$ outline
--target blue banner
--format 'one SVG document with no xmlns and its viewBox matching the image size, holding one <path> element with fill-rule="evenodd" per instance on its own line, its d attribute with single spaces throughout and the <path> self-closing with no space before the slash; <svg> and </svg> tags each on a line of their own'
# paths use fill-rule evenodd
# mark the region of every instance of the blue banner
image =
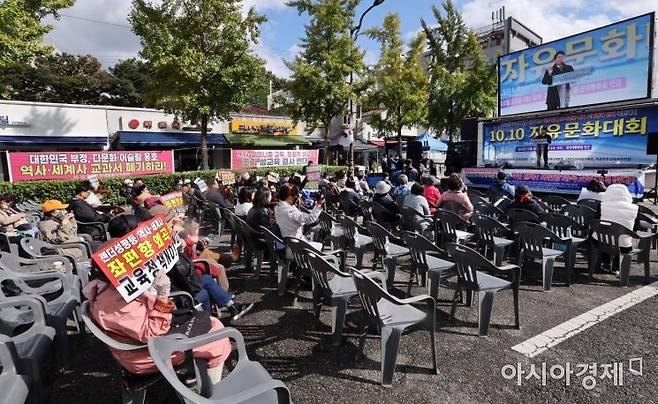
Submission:
<svg viewBox="0 0 658 404">
<path fill-rule="evenodd" d="M 506 181 L 514 186 L 523 184 L 529 187 L 532 191 L 571 194 L 578 194 L 593 179 L 603 180 L 606 185 L 617 183 L 626 185 L 633 196 L 641 197 L 644 192 L 645 174 L 643 170 L 631 169 L 623 169 L 611 171 L 603 177 L 594 170 L 578 170 L 570 171 L 509 169 L 504 171 L 507 175 Z M 470 168 L 464 168 L 463 173 L 468 187 L 487 188 L 495 183 L 497 174 L 500 170 L 499 168 L 481 167 L 474 167 Z"/>
<path fill-rule="evenodd" d="M 650 97 L 654 13 L 650 13 L 614 24 L 499 57 L 499 112 L 500 116 L 634 99 Z"/>
<path fill-rule="evenodd" d="M 647 107 L 593 112 L 589 113 L 501 122 L 484 122 L 483 127 L 483 164 L 494 163 L 498 165 L 508 163 L 515 167 L 536 167 L 538 144 L 533 141 L 543 130 L 552 140 L 548 147 L 549 165 L 565 160 L 579 168 L 598 167 L 610 168 L 654 164 L 657 158 L 646 154 L 647 135 L 652 132 L 658 132 L 658 106 Z"/>
</svg>

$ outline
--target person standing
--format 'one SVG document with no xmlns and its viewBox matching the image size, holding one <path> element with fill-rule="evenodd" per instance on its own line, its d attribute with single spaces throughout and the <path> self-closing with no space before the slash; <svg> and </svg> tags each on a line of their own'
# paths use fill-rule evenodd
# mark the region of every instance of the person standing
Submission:
<svg viewBox="0 0 658 404">
<path fill-rule="evenodd" d="M 554 64 L 546 70 L 542 80 L 542 84 L 548 85 L 546 101 L 547 106 L 547 110 L 556 110 L 562 108 L 569 107 L 570 87 L 569 83 L 557 85 L 553 85 L 553 78 L 558 75 L 574 71 L 574 68 L 570 65 L 564 63 L 565 53 L 562 51 L 558 51 L 553 58 Z"/>
<path fill-rule="evenodd" d="M 549 146 L 552 141 L 552 136 L 548 135 L 545 128 L 541 127 L 539 135 L 534 138 L 537 142 L 536 155 L 536 162 L 537 168 L 541 168 L 542 157 L 543 155 L 543 167 L 548 170 L 548 154 Z"/>
</svg>

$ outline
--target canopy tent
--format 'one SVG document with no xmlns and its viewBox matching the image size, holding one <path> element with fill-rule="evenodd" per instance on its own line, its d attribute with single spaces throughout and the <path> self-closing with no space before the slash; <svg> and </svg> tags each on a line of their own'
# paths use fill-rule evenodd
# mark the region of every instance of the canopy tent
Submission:
<svg viewBox="0 0 658 404">
<path fill-rule="evenodd" d="M 435 138 L 431 136 L 426 133 L 426 134 L 421 135 L 414 139 L 414 140 L 422 143 L 423 151 L 441 151 L 445 152 L 448 148 L 447 144 L 446 144 Z"/>
</svg>

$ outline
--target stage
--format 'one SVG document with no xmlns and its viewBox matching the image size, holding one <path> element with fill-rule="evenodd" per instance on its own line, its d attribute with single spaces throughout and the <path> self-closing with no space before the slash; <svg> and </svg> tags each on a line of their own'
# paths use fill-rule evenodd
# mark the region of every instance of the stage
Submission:
<svg viewBox="0 0 658 404">
<path fill-rule="evenodd" d="M 591 179 L 601 178 L 601 174 L 597 174 L 597 169 L 572 170 L 553 170 L 526 168 L 506 169 L 495 167 L 472 167 L 463 169 L 463 176 L 468 187 L 485 189 L 495 182 L 497 174 L 501 170 L 508 174 L 507 180 L 511 185 L 525 184 L 534 192 L 545 192 L 578 195 Z M 605 177 L 605 184 L 620 183 L 627 185 L 634 196 L 639 197 L 645 192 L 645 183 L 647 189 L 652 188 L 654 183 L 656 174 L 654 169 L 621 168 L 609 170 Z"/>
</svg>

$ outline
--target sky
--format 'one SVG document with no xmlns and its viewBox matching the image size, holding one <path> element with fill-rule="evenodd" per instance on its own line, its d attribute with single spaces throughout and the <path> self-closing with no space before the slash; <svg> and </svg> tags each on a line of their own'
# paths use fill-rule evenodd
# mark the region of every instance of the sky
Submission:
<svg viewBox="0 0 658 404">
<path fill-rule="evenodd" d="M 547 1 L 525 0 L 459 0 L 454 1 L 470 28 L 478 28 L 491 24 L 491 12 L 505 6 L 507 16 L 512 16 L 539 34 L 545 42 L 587 30 L 658 9 L 658 0 L 555 0 Z M 127 18 L 132 0 L 77 0 L 73 7 L 61 11 L 61 20 L 52 21 L 54 28 L 45 40 L 61 51 L 77 54 L 90 54 L 96 56 L 106 68 L 113 65 L 119 60 L 137 56 L 140 49 L 139 39 L 131 32 Z M 287 6 L 287 0 L 243 0 L 244 8 L 254 7 L 269 20 L 261 27 L 261 39 L 254 49 L 257 54 L 265 60 L 268 68 L 280 77 L 288 77 L 290 73 L 283 61 L 293 59 L 298 50 L 308 17 Z M 431 25 L 434 20 L 431 9 L 432 5 L 441 6 L 441 0 L 386 0 L 383 4 L 371 11 L 365 18 L 363 29 L 380 25 L 387 14 L 395 12 L 400 15 L 403 36 L 407 41 L 420 31 L 420 19 L 424 19 Z M 360 36 L 357 43 L 366 51 L 366 63 L 374 64 L 378 57 L 378 45 L 367 38 Z M 358 12 L 358 16 L 372 4 L 372 0 L 362 0 Z"/>
</svg>

